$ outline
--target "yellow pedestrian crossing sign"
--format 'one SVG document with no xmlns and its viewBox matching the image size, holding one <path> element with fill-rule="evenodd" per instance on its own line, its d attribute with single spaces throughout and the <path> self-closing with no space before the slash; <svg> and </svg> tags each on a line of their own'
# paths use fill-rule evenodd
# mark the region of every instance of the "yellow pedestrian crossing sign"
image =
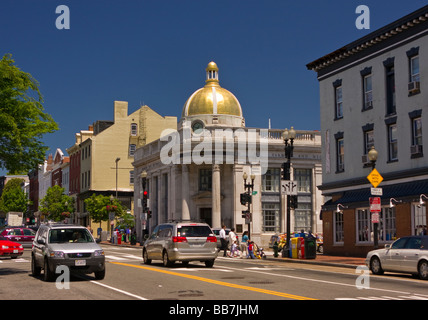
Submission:
<svg viewBox="0 0 428 320">
<path fill-rule="evenodd" d="M 376 187 L 383 181 L 383 177 L 380 174 L 376 169 L 373 169 L 371 173 L 367 176 L 367 178 L 370 182 L 374 188 L 378 188 Z"/>
</svg>

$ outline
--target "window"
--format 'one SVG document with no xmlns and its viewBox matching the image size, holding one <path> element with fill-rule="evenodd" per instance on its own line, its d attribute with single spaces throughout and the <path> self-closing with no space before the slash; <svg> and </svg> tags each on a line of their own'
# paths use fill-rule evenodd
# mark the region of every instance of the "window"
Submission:
<svg viewBox="0 0 428 320">
<path fill-rule="evenodd" d="M 373 145 L 374 147 L 374 131 L 372 130 L 368 131 L 365 131 L 364 134 L 364 154 L 367 155 L 370 150 Z"/>
<path fill-rule="evenodd" d="M 394 122 L 394 124 L 390 124 L 388 127 L 388 143 L 389 157 L 389 161 L 394 161 L 398 160 L 398 152 L 397 133 L 397 126 Z"/>
<path fill-rule="evenodd" d="M 378 241 L 391 241 L 396 239 L 396 213 L 395 208 L 387 208 L 385 206 L 379 214 L 378 235 Z M 356 213 L 357 217 L 357 224 L 356 222 L 357 230 L 357 242 L 362 243 L 372 243 L 374 240 L 374 234 L 373 236 L 374 228 L 373 224 L 371 221 L 371 213 L 367 207 L 363 209 L 357 209 Z"/>
<path fill-rule="evenodd" d="M 422 146 L 422 122 L 420 117 L 418 118 L 416 118 L 412 119 L 412 145 Z"/>
<path fill-rule="evenodd" d="M 294 214 L 295 220 L 295 224 L 294 228 L 295 232 L 300 232 L 300 230 L 305 229 L 303 230 L 308 230 L 312 229 L 312 222 L 311 224 L 312 216 L 312 204 L 310 203 L 306 203 L 298 202 L 298 207 L 295 209 Z"/>
<path fill-rule="evenodd" d="M 344 239 L 344 228 L 343 213 L 335 212 L 334 213 L 334 243 L 343 243 Z"/>
<path fill-rule="evenodd" d="M 426 206 L 420 206 L 419 203 L 413 203 L 412 206 L 412 235 L 421 235 L 421 232 L 427 227 L 427 223 Z"/>
<path fill-rule="evenodd" d="M 134 183 L 134 172 L 132 169 L 129 173 L 130 180 L 130 184 L 133 185 Z"/>
<path fill-rule="evenodd" d="M 212 189 L 212 169 L 200 169 L 199 172 L 199 191 L 211 191 Z"/>
<path fill-rule="evenodd" d="M 337 172 L 343 172 L 344 170 L 344 139 L 342 138 L 340 138 L 336 140 L 337 150 Z"/>
<path fill-rule="evenodd" d="M 262 209 L 263 223 L 262 228 L 263 232 L 270 232 L 279 233 L 280 231 L 280 204 L 278 203 L 264 203 L 266 202 L 262 203 Z"/>
<path fill-rule="evenodd" d="M 387 104 L 386 109 L 386 113 L 387 115 L 396 113 L 396 104 L 395 83 L 395 74 L 394 65 L 392 64 L 392 65 L 387 67 L 386 70 L 386 102 Z"/>
<path fill-rule="evenodd" d="M 342 87 L 340 86 L 335 88 L 335 104 L 336 108 L 335 111 L 335 115 L 336 119 L 337 119 L 343 118 L 343 102 L 342 91 Z"/>
<path fill-rule="evenodd" d="M 312 179 L 312 170 L 310 169 L 294 169 L 294 181 L 297 182 L 298 193 L 299 192 L 311 193 Z"/>
<path fill-rule="evenodd" d="M 269 168 L 266 172 L 262 177 L 262 192 L 279 192 L 280 190 L 281 169 L 279 168 Z"/>
<path fill-rule="evenodd" d="M 130 144 L 129 147 L 129 156 L 134 156 L 136 149 L 136 145 L 134 144 Z"/>
<path fill-rule="evenodd" d="M 359 209 L 361 210 L 357 210 L 357 232 L 358 242 L 366 242 L 373 241 L 372 236 L 372 226 L 371 222 L 370 213 L 368 209 Z"/>
<path fill-rule="evenodd" d="M 418 82 L 420 81 L 419 66 L 419 56 L 415 56 L 415 57 L 410 58 L 410 82 Z"/>
<path fill-rule="evenodd" d="M 365 76 L 363 80 L 364 101 L 363 111 L 369 109 L 373 107 L 372 85 L 372 78 L 371 74 L 366 76 Z"/>
<path fill-rule="evenodd" d="M 137 129 L 138 127 L 136 123 L 132 123 L 131 126 L 131 136 L 137 136 L 137 132 L 138 134 Z"/>
</svg>

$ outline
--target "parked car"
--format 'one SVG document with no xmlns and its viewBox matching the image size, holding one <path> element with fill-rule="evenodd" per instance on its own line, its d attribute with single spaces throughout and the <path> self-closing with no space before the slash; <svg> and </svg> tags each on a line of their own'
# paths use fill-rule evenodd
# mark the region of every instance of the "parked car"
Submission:
<svg viewBox="0 0 428 320">
<path fill-rule="evenodd" d="M 71 272 L 79 272 L 87 274 L 94 272 L 96 280 L 102 280 L 105 276 L 105 258 L 103 249 L 96 243 L 100 240 L 95 241 L 93 237 L 85 227 L 81 226 L 57 224 L 47 224 L 40 227 L 33 242 L 31 266 L 33 276 L 39 276 L 43 268 L 44 272 L 44 280 L 49 281 L 53 280 L 57 267 L 61 265 L 69 267 Z"/>
<path fill-rule="evenodd" d="M 10 258 L 14 259 L 22 255 L 24 250 L 22 245 L 18 243 L 14 242 L 13 242 L 2 236 L 0 236 L 0 256 L 4 257 L 7 256 L 12 257 Z"/>
<path fill-rule="evenodd" d="M 385 248 L 371 251 L 367 254 L 366 260 L 366 264 L 372 272 L 374 274 L 379 275 L 384 273 L 384 271 L 388 271 L 418 275 L 421 279 L 428 280 L 428 236 L 410 236 L 401 238 L 390 244 L 385 245 Z"/>
<path fill-rule="evenodd" d="M 211 230 L 214 232 L 214 233 L 217 239 L 217 248 L 221 248 L 220 233 L 221 228 L 215 228 Z M 225 230 L 227 238 L 227 242 L 228 241 L 228 237 L 230 230 L 231 229 L 226 228 Z"/>
<path fill-rule="evenodd" d="M 0 231 L 0 235 L 11 241 L 20 243 L 21 244 L 25 247 L 31 247 L 36 233 L 35 231 L 29 228 L 23 227 L 18 227 L 20 226 L 16 227 L 7 227 L 3 229 Z"/>
<path fill-rule="evenodd" d="M 142 254 L 145 264 L 150 264 L 152 260 L 162 260 L 165 267 L 171 267 L 176 261 L 180 261 L 184 264 L 188 264 L 191 261 L 198 261 L 205 262 L 206 267 L 212 267 L 216 258 L 218 253 L 217 246 L 217 239 L 208 224 L 204 223 L 195 223 L 187 222 L 174 222 L 161 224 L 156 227 L 151 235 L 145 242 L 143 246 Z"/>
</svg>

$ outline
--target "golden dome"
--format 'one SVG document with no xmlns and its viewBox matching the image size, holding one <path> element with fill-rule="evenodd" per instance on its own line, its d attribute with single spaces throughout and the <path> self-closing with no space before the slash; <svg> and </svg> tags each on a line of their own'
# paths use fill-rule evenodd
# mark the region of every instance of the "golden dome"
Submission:
<svg viewBox="0 0 428 320">
<path fill-rule="evenodd" d="M 194 92 L 186 102 L 183 108 L 182 117 L 198 115 L 217 115 L 221 114 L 242 117 L 242 110 L 238 99 L 229 91 L 221 87 L 218 80 L 218 68 L 215 62 L 210 62 L 206 69 L 207 74 L 206 85 Z"/>
</svg>

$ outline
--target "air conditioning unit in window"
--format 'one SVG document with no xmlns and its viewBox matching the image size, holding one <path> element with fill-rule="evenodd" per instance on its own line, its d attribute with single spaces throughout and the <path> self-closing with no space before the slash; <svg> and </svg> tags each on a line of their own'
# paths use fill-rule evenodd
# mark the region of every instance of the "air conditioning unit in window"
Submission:
<svg viewBox="0 0 428 320">
<path fill-rule="evenodd" d="M 410 93 L 416 93 L 420 91 L 420 82 L 418 81 L 411 81 L 413 82 L 409 82 L 408 87 L 409 94 Z"/>
<path fill-rule="evenodd" d="M 362 161 L 363 165 L 369 165 L 371 163 L 367 154 L 362 156 Z"/>
<path fill-rule="evenodd" d="M 373 101 L 366 101 L 365 104 L 365 109 L 367 109 L 373 107 Z"/>
<path fill-rule="evenodd" d="M 420 154 L 422 153 L 422 145 L 412 145 L 411 148 L 411 155 Z"/>
</svg>

